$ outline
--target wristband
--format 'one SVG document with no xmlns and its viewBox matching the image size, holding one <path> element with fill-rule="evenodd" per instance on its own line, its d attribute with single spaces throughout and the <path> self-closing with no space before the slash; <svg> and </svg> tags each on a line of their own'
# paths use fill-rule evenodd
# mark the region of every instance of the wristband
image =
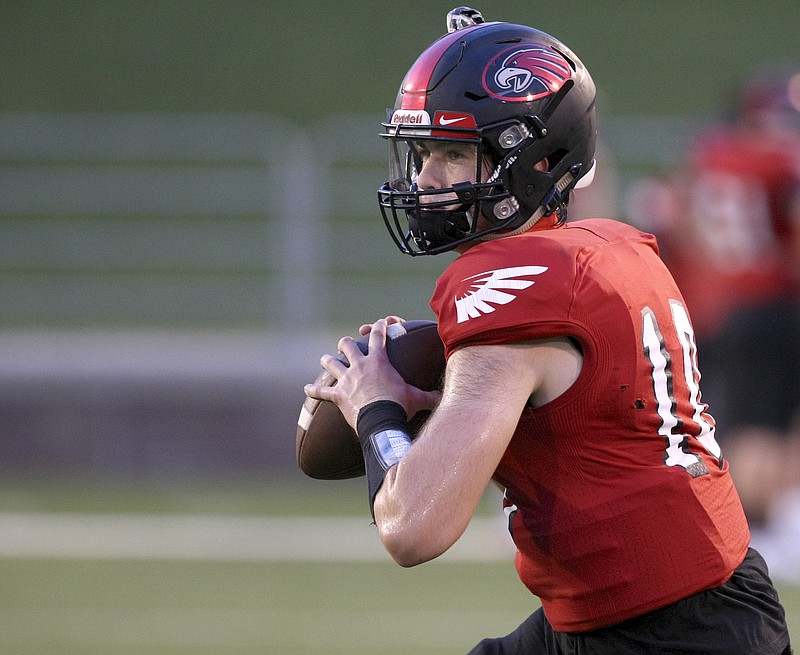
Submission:
<svg viewBox="0 0 800 655">
<path fill-rule="evenodd" d="M 357 421 L 357 431 L 364 458 L 368 486 L 370 510 L 374 519 L 374 501 L 388 470 L 403 458 L 411 444 L 406 413 L 402 406 L 394 401 L 381 400 L 370 403 L 360 409 Z"/>
</svg>

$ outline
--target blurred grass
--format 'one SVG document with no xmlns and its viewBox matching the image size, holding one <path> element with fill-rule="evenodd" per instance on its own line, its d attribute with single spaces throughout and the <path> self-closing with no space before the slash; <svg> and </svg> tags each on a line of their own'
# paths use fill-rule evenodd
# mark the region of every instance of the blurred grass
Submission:
<svg viewBox="0 0 800 655">
<path fill-rule="evenodd" d="M 409 571 L 388 563 L 198 563 L 109 561 L 0 560 L 0 575 L 4 581 L 0 599 L 0 649 L 5 655 L 45 655 L 58 653 L 166 655 L 224 653 L 228 654 L 335 655 L 464 653 L 482 637 L 508 633 L 539 604 L 518 582 L 512 563 L 431 563 Z M 789 616 L 792 634 L 800 635 L 800 589 L 781 586 L 780 591 Z"/>
<path fill-rule="evenodd" d="M 105 654 L 134 655 L 278 654 L 283 655 L 462 654 L 484 636 L 506 634 L 539 605 L 518 581 L 512 561 L 469 563 L 439 560 L 408 570 L 392 564 L 387 555 L 386 562 L 351 563 L 23 559 L 0 559 L 0 653 L 7 655 Z M 366 515 L 363 481 L 323 482 L 289 477 L 269 480 L 219 480 L 214 483 L 161 482 L 118 484 L 80 484 L 73 481 L 6 481 L 0 487 L 0 512 L 178 513 L 224 515 Z M 800 635 L 800 587 L 779 585 L 793 635 Z M 480 512 L 498 513 L 496 493 L 489 492 Z"/>
<path fill-rule="evenodd" d="M 210 562 L 29 559 L 0 559 L 0 654 L 15 655 L 135 653 L 150 655 L 274 653 L 284 655 L 395 653 L 463 653 L 484 635 L 507 632 L 538 605 L 517 580 L 512 561 L 475 564 L 436 562 L 409 571 L 394 565 L 387 555 L 385 563 Z M 258 515 L 359 515 L 368 520 L 363 479 L 326 482 L 288 476 L 266 480 L 169 481 L 79 482 L 72 479 L 5 480 L 0 486 L 0 512 Z M 488 492 L 480 513 L 499 512 L 497 492 Z"/>
<path fill-rule="evenodd" d="M 510 632 L 537 604 L 516 580 L 512 564 L 455 565 L 434 563 L 416 570 L 404 570 L 391 564 L 204 563 L 20 561 L 0 561 L 4 590 L 0 595 L 0 650 L 6 655 L 44 655 L 60 653 L 165 655 L 226 653 L 291 655 L 393 653 L 443 654 L 465 652 L 484 635 Z"/>
</svg>

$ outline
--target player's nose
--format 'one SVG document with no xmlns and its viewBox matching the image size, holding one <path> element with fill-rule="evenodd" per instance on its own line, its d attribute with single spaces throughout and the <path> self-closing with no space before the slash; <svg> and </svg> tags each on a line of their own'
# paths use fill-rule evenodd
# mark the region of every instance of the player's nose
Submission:
<svg viewBox="0 0 800 655">
<path fill-rule="evenodd" d="M 423 165 L 418 175 L 417 182 L 419 190 L 435 190 L 445 188 L 447 185 L 444 179 L 444 167 L 439 164 L 435 157 L 430 157 Z"/>
</svg>

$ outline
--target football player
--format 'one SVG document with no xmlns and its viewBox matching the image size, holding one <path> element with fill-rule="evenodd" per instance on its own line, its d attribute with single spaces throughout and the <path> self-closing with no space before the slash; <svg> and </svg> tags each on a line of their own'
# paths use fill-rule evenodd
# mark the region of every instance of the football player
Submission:
<svg viewBox="0 0 800 655">
<path fill-rule="evenodd" d="M 503 486 L 519 577 L 542 604 L 511 635 L 483 640 L 472 653 L 624 654 L 661 653 L 779 654 L 791 652 L 784 612 L 762 557 L 749 547 L 749 530 L 730 472 L 715 438 L 715 423 L 701 399 L 694 332 L 682 295 L 659 257 L 655 238 L 621 222 L 599 218 L 566 223 L 570 193 L 592 180 L 596 137 L 594 82 L 578 57 L 559 40 L 528 26 L 483 20 L 479 13 L 463 6 L 448 15 L 449 32 L 426 49 L 408 71 L 382 133 L 390 147 L 391 177 L 379 191 L 380 210 L 398 248 L 411 256 L 459 253 L 439 279 L 431 301 L 448 358 L 442 394 L 410 388 L 389 364 L 384 349 L 387 319 L 372 324 L 366 357 L 349 336 L 338 343 L 350 366 L 326 354 L 321 363 L 337 380 L 336 386 L 307 385 L 308 396 L 335 402 L 358 434 L 364 453 L 370 502 L 378 534 L 387 551 L 402 566 L 416 566 L 443 554 L 464 532 L 489 482 Z M 414 441 L 407 419 L 423 408 L 435 410 Z"/>
</svg>

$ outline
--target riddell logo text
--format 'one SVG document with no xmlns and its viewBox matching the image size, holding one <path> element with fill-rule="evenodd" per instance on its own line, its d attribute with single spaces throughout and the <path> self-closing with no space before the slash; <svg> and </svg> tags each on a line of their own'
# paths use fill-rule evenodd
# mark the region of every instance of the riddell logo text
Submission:
<svg viewBox="0 0 800 655">
<path fill-rule="evenodd" d="M 431 125 L 429 114 L 425 111 L 421 110 L 415 111 L 395 111 L 390 122 L 393 124 L 416 125 Z"/>
</svg>

